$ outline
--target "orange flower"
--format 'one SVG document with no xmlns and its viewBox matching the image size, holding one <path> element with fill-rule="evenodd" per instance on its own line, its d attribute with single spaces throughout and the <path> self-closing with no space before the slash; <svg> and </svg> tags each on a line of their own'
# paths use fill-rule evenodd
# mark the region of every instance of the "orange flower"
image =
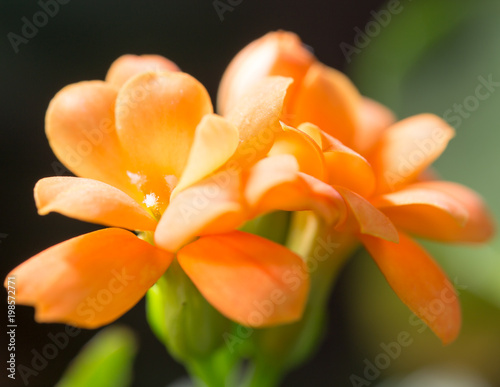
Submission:
<svg viewBox="0 0 500 387">
<path fill-rule="evenodd" d="M 237 54 L 228 67 L 222 78 L 218 94 L 218 109 L 221 114 L 225 114 L 232 106 L 232 102 L 247 91 L 249 86 L 267 76 L 279 75 L 293 78 L 294 82 L 287 99 L 282 119 L 286 124 L 296 127 L 301 123 L 308 122 L 313 123 L 348 146 L 353 147 L 356 125 L 352 118 L 352 113 L 356 111 L 356 106 L 361 98 L 347 77 L 341 73 L 318 62 L 314 57 L 302 44 L 299 38 L 294 34 L 282 31 L 270 33 L 250 44 Z"/>
<path fill-rule="evenodd" d="M 318 126 L 328 134 L 339 140 L 347 146 L 365 155 L 376 142 L 380 132 L 395 121 L 395 117 L 387 108 L 368 98 L 361 96 L 356 88 L 344 74 L 319 62 L 303 44 L 298 36 L 288 31 L 271 32 L 251 43 L 238 53 L 226 69 L 219 87 L 217 105 L 219 113 L 224 114 L 231 108 L 232 102 L 248 91 L 249 86 L 267 76 L 284 76 L 293 78 L 294 82 L 288 93 L 282 119 L 286 124 L 296 127 L 302 123 L 309 122 Z"/>
<path fill-rule="evenodd" d="M 456 295 L 451 291 L 452 287 L 448 280 L 426 251 L 407 236 L 406 232 L 422 237 L 444 242 L 485 242 L 494 235 L 493 221 L 481 198 L 473 191 L 462 185 L 450 182 L 426 180 L 424 173 L 432 163 L 444 150 L 448 142 L 454 135 L 453 129 L 440 118 L 428 114 L 409 118 L 390 126 L 381 135 L 369 157 L 377 179 L 377 193 L 370 198 L 371 202 L 385 214 L 400 230 L 400 244 L 395 246 L 369 237 L 362 238 L 363 243 L 385 275 L 390 284 L 404 302 L 420 317 L 424 320 L 445 343 L 453 341 L 458 334 L 460 327 L 460 312 Z M 411 278 L 411 281 L 403 281 L 402 278 Z M 439 310 L 435 305 L 445 306 Z M 404 264 L 400 263 L 404 256 Z"/>
<path fill-rule="evenodd" d="M 428 324 L 445 344 L 455 340 L 460 328 L 460 312 L 457 297 L 449 280 L 425 250 L 407 236 L 406 232 L 435 240 L 449 242 L 482 242 L 488 240 L 494 232 L 493 222 L 481 198 L 470 189 L 455 183 L 429 180 L 425 175 L 429 166 L 443 152 L 455 132 L 447 123 L 435 116 L 428 114 L 413 117 L 394 124 L 394 116 L 387 108 L 361 96 L 345 75 L 318 62 L 293 33 L 276 32 L 268 34 L 247 46 L 231 62 L 221 82 L 218 105 L 222 112 L 229 108 L 233 99 L 244 92 L 247 85 L 252 84 L 269 75 L 294 76 L 295 86 L 287 100 L 282 118 L 286 123 L 299 128 L 287 127 L 271 152 L 293 153 L 303 168 L 331 185 L 344 199 L 350 216 L 345 221 L 336 224 L 337 229 L 354 231 L 372 256 L 394 290 L 406 305 Z M 439 313 L 432 312 L 432 308 L 438 302 L 440 307 Z M 247 72 L 249 65 L 259 71 Z M 357 149 L 360 154 L 346 147 Z"/>
<path fill-rule="evenodd" d="M 259 178 L 251 168 L 261 168 L 256 162 L 265 157 L 281 127 L 278 120 L 290 80 L 279 76 L 263 80 L 224 117 L 214 114 L 208 93 L 200 83 L 189 75 L 179 72 L 173 63 L 159 56 L 128 56 L 120 57 L 111 67 L 104 81 L 82 82 L 65 87 L 51 101 L 46 118 L 46 132 L 51 146 L 58 158 L 79 177 L 51 177 L 40 180 L 35 187 L 35 199 L 40 214 L 56 212 L 78 219 L 114 227 L 74 238 L 45 250 L 14 269 L 8 276 L 16 276 L 18 302 L 36 307 L 36 320 L 43 322 L 62 322 L 89 328 L 97 327 L 113 321 L 132 307 L 167 269 L 174 257 L 206 299 L 224 315 L 245 325 L 264 326 L 293 321 L 300 318 L 308 292 L 308 279 L 293 287 L 285 281 L 287 270 L 296 265 L 306 270 L 300 257 L 283 247 L 260 237 L 234 230 L 252 216 L 258 215 L 269 208 L 257 209 L 257 203 L 268 188 L 258 186 Z M 331 192 L 322 192 L 317 181 L 304 177 L 301 188 L 327 201 Z M 270 297 L 279 298 L 272 314 L 255 318 L 255 305 L 267 301 Z M 303 205 L 289 202 L 287 207 L 294 208 Z M 141 232 L 140 238 L 125 229 Z"/>
</svg>

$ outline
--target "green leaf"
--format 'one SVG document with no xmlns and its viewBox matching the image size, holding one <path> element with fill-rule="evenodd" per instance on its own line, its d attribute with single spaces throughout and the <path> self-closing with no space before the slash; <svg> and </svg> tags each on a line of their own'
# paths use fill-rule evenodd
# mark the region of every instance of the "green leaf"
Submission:
<svg viewBox="0 0 500 387">
<path fill-rule="evenodd" d="M 102 330 L 87 343 L 79 354 L 73 361 L 59 382 L 55 387 L 122 387 L 129 386 L 131 382 L 132 376 L 131 370 L 136 351 L 136 341 L 131 331 L 123 327 L 113 326 Z"/>
</svg>

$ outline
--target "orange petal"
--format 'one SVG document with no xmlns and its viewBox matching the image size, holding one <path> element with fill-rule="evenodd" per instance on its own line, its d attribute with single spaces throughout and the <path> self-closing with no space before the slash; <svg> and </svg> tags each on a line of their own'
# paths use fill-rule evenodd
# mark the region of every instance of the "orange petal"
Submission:
<svg viewBox="0 0 500 387">
<path fill-rule="evenodd" d="M 336 139 L 323 132 L 322 133 L 322 140 L 324 156 L 330 184 L 341 186 L 358 193 L 363 196 L 367 197 L 372 194 L 376 187 L 375 175 L 371 166 L 364 157 L 344 145 Z"/>
<path fill-rule="evenodd" d="M 149 213 L 128 195 L 114 187 L 98 181 L 89 179 L 72 177 L 50 177 L 42 179 L 36 184 L 34 192 L 36 204 L 40 215 L 45 215 L 51 212 L 57 212 L 69 217 L 85 221 L 111 226 L 127 228 L 133 230 L 154 231 L 157 223 Z"/>
<path fill-rule="evenodd" d="M 419 174 L 433 163 L 442 153 L 451 139 L 454 135 L 454 131 L 443 119 L 431 114 L 421 114 L 401 121 L 388 128 L 383 134 L 370 159 L 377 177 L 378 187 L 379 192 L 393 191 L 416 180 Z"/>
<path fill-rule="evenodd" d="M 119 88 L 129 79 L 138 74 L 146 72 L 173 71 L 180 71 L 176 64 L 161 56 L 157 55 L 128 55 L 124 55 L 115 60 L 110 67 L 107 73 L 105 80 L 110 83 Z"/>
<path fill-rule="evenodd" d="M 441 206 L 444 213 L 449 212 L 448 218 L 444 214 L 440 217 L 435 214 L 430 214 L 425 218 L 426 213 L 421 211 L 410 214 L 415 223 L 403 218 L 404 224 L 398 217 L 398 221 L 405 225 L 409 231 L 434 239 L 444 241 L 467 242 L 484 242 L 492 238 L 495 232 L 495 226 L 491 213 L 485 204 L 483 199 L 474 191 L 462 185 L 453 182 L 437 181 L 431 181 L 415 184 L 409 187 L 416 190 L 422 190 L 426 192 L 430 192 L 438 198 L 432 200 L 432 205 L 437 207 Z M 455 222 L 449 219 L 451 217 L 455 218 Z M 437 199 L 442 197 L 442 202 Z M 460 216 L 463 212 L 466 216 Z M 423 224 L 419 225 L 419 219 Z"/>
<path fill-rule="evenodd" d="M 380 209 L 398 226 L 407 231 L 423 237 L 444 241 L 454 241 L 461 235 L 463 227 L 467 221 L 468 217 L 468 213 L 466 209 L 460 202 L 449 195 L 431 188 L 414 184 L 402 190 L 380 196 L 372 201 L 375 206 Z"/>
<path fill-rule="evenodd" d="M 358 126 L 357 117 L 357 112 L 361 97 L 357 90 L 348 78 L 340 72 L 316 62 L 309 69 L 301 85 L 295 102 L 291 124 L 295 126 L 304 122 L 309 122 L 318 126 L 324 131 L 338 139 L 348 146 L 352 146 L 355 132 Z"/>
<path fill-rule="evenodd" d="M 335 187 L 337 191 L 341 194 L 353 215 L 360 233 L 385 239 L 392 242 L 398 242 L 398 234 L 396 229 L 390 220 L 381 212 L 365 199 L 359 195 L 342 187 Z"/>
<path fill-rule="evenodd" d="M 203 237 L 179 250 L 178 259 L 181 266 L 207 300 L 226 317 L 246 326 L 261 327 L 293 322 L 300 319 L 306 302 L 309 288 L 309 278 L 306 265 L 300 257 L 283 246 L 252 234 L 236 231 L 226 234 Z"/>
<path fill-rule="evenodd" d="M 310 65 L 314 62 L 314 57 L 307 48 L 303 45 L 298 36 L 292 33 L 283 31 L 269 33 L 251 43 L 238 53 L 230 63 L 223 76 L 218 92 L 218 102 L 217 107 L 220 114 L 226 114 L 233 108 L 235 103 L 252 88 L 254 84 L 267 76 L 272 76 L 276 75 L 293 78 L 295 83 L 290 87 L 288 100 L 292 100 L 296 90 Z"/>
<path fill-rule="evenodd" d="M 287 90 L 292 81 L 290 78 L 276 77 L 267 77 L 256 84 L 245 96 L 238 100 L 234 107 L 228 114 L 226 118 L 238 128 L 240 136 L 240 144 L 236 151 L 232 161 L 236 162 L 241 168 L 253 164 L 266 155 L 270 149 L 274 141 L 276 134 L 282 131 L 279 119 L 282 111 Z"/>
<path fill-rule="evenodd" d="M 246 213 L 242 203 L 240 189 L 240 175 L 228 171 L 222 171 L 178 193 L 163 214 L 155 232 L 155 241 L 156 245 L 169 251 L 176 251 L 185 244 L 197 236 L 202 235 L 231 231 L 240 226 L 246 219 Z"/>
<path fill-rule="evenodd" d="M 18 303 L 34 306 L 36 310 L 35 318 L 39 322 L 53 322 L 64 323 L 85 328 L 96 328 L 114 321 L 135 305 L 166 270 L 172 260 L 173 255 L 154 247 L 127 231 L 119 229 L 104 229 L 74 238 L 54 246 L 29 259 L 8 274 L 16 278 L 16 299 Z"/>
<path fill-rule="evenodd" d="M 441 178 L 439 174 L 435 168 L 431 167 L 430 167 L 422 171 L 418 176 L 416 180 L 416 182 L 424 182 L 431 181 L 440 180 Z"/>
<path fill-rule="evenodd" d="M 309 123 L 305 122 L 307 123 L 302 123 L 298 126 L 298 130 L 299 130 L 305 133 L 311 137 L 319 147 L 323 150 L 323 144 L 322 137 L 323 139 L 323 134 L 320 128 L 313 124 Z"/>
<path fill-rule="evenodd" d="M 160 73 L 144 73 L 136 76 L 124 85 L 119 92 L 116 102 L 116 122 L 118 137 L 123 147 L 135 162 L 137 171 L 144 170 L 146 174 L 173 175 L 179 177 L 187 161 L 195 130 L 204 115 L 212 113 L 212 108 L 209 96 L 205 88 L 196 80 L 188 74 L 177 72 L 162 72 Z"/>
<path fill-rule="evenodd" d="M 216 115 L 205 115 L 195 131 L 194 139 L 186 166 L 182 174 L 180 181 L 176 187 L 175 192 L 182 190 L 214 172 L 220 167 L 232 156 L 239 144 L 239 136 L 237 128 L 221 117 Z"/>
<path fill-rule="evenodd" d="M 445 345 L 455 340 L 459 332 L 461 324 L 461 316 L 459 302 L 453 286 L 449 281 L 444 273 L 425 250 L 405 234 L 399 233 L 399 245 L 380 239 L 367 236 L 361 236 L 362 241 L 386 278 L 392 288 L 403 302 L 419 317 L 424 320 Z"/>
<path fill-rule="evenodd" d="M 245 185 L 245 197 L 254 216 L 277 210 L 295 211 L 308 210 L 313 210 L 325 218 L 328 223 L 339 222 L 343 221 L 346 213 L 345 205 L 339 194 L 327 184 L 299 171 L 299 166 L 295 158 L 290 155 L 277 155 L 262 160 L 252 167 Z"/>
<path fill-rule="evenodd" d="M 363 96 L 358 112 L 359 127 L 355 134 L 355 148 L 361 153 L 365 155 L 370 152 L 381 136 L 384 131 L 396 121 L 396 118 L 393 112 L 383 105 L 375 101 Z"/>
<path fill-rule="evenodd" d="M 46 133 L 53 151 L 62 163 L 77 175 L 105 182 L 121 189 L 137 198 L 137 191 L 130 183 L 126 173 L 128 164 L 117 137 L 114 116 L 114 107 L 117 93 L 112 86 L 100 81 L 90 81 L 70 85 L 62 89 L 51 101 L 46 114 Z"/>
<path fill-rule="evenodd" d="M 294 155 L 298 163 L 300 171 L 310 175 L 321 180 L 325 180 L 325 161 L 321 150 L 315 141 L 310 136 L 303 132 L 292 127 L 282 124 L 283 128 L 283 131 L 277 134 L 274 144 L 269 152 L 269 156 L 284 154 Z"/>
</svg>

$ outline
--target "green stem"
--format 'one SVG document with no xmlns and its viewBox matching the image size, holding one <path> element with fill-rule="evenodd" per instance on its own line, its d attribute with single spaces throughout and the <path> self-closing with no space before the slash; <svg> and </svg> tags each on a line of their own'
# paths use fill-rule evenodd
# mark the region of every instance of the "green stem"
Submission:
<svg viewBox="0 0 500 387">
<path fill-rule="evenodd" d="M 229 387 L 236 386 L 236 381 L 238 377 L 238 369 L 237 364 L 239 360 L 237 357 L 230 355 L 227 351 L 222 350 L 209 357 L 202 359 L 192 359 L 186 362 L 185 364 L 189 374 L 193 377 L 193 381 L 201 387 L 212 387 L 225 386 Z"/>
<path fill-rule="evenodd" d="M 323 223 L 319 218 L 311 212 L 298 212 L 293 214 L 290 230 L 286 245 L 304 259 L 308 267 L 311 285 L 308 301 L 302 319 L 295 323 L 257 330 L 253 338 L 256 351 L 253 357 L 254 362 L 264 361 L 269 367 L 273 367 L 279 375 L 300 364 L 308 358 L 316 348 L 322 335 L 324 326 L 328 299 L 336 278 L 347 259 L 358 245 L 355 239 L 347 233 L 340 233 Z M 258 365 L 256 375 L 261 374 L 260 368 L 265 366 Z"/>
<path fill-rule="evenodd" d="M 287 236 L 287 232 L 289 228 L 290 212 L 282 211 L 276 211 L 261 216 L 245 223 L 239 230 L 254 234 L 283 245 Z"/>
<path fill-rule="evenodd" d="M 221 382 L 219 376 L 216 371 L 198 362 L 192 362 L 190 363 L 186 363 L 185 366 L 193 382 L 200 387 L 224 386 Z"/>
<path fill-rule="evenodd" d="M 178 262 L 174 260 L 167 271 L 147 293 L 147 317 L 153 331 L 164 344 L 169 352 L 175 359 L 184 364 L 196 384 L 202 387 L 232 386 L 231 379 L 239 359 L 237 355 L 231 353 L 225 344 L 223 334 L 232 329 L 232 322 L 223 316 L 208 303 L 182 269 Z"/>
<path fill-rule="evenodd" d="M 244 387 L 274 387 L 278 385 L 281 380 L 283 376 L 282 372 L 279 369 L 263 359 L 259 359 L 254 362 L 252 370 L 250 376 L 242 385 Z"/>
<path fill-rule="evenodd" d="M 311 279 L 311 289 L 310 293 L 316 301 L 318 296 L 328 300 L 329 293 L 335 282 L 335 278 L 338 274 L 346 261 L 358 247 L 358 243 L 351 233 L 344 233 L 338 232 L 322 222 L 318 216 L 311 212 L 297 212 L 292 219 L 289 236 L 287 240 L 286 246 L 304 258 L 308 266 Z"/>
</svg>

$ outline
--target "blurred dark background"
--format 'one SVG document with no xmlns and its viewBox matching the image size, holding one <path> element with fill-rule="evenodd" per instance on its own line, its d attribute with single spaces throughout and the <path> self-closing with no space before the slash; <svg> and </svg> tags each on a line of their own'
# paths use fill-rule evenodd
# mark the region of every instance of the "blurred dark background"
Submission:
<svg viewBox="0 0 500 387">
<path fill-rule="evenodd" d="M 219 81 L 225 68 L 231 59 L 244 45 L 272 30 L 282 29 L 297 32 L 306 44 L 310 45 L 319 59 L 332 67 L 344 69 L 345 59 L 340 47 L 341 42 L 353 44 L 356 26 L 362 28 L 371 17 L 370 12 L 380 7 L 383 2 L 379 0 L 333 1 L 318 0 L 300 1 L 259 1 L 243 0 L 231 11 L 225 12 L 221 20 L 211 0 L 191 0 L 95 1 L 71 0 L 59 5 L 59 11 L 26 43 L 19 43 L 17 53 L 7 38 L 10 31 L 20 36 L 25 17 L 32 22 L 33 15 L 42 9 L 36 1 L 18 0 L 0 0 L 0 89 L 1 93 L 0 154 L 1 209 L 0 214 L 0 262 L 2 279 L 14 267 L 29 257 L 54 244 L 99 228 L 52 213 L 44 218 L 37 215 L 31 191 L 38 179 L 61 173 L 60 169 L 54 169 L 56 159 L 48 145 L 44 133 L 44 114 L 50 99 L 65 85 L 83 80 L 102 79 L 113 60 L 125 53 L 141 54 L 154 53 L 166 56 L 205 85 L 214 101 Z M 318 353 L 305 366 L 289 375 L 284 386 L 349 386 L 349 375 L 364 366 L 361 359 L 357 363 L 350 360 L 364 358 L 346 341 L 347 321 L 343 319 L 344 309 L 342 293 L 345 289 L 342 276 L 331 304 L 329 329 Z M 118 321 L 132 328 L 138 336 L 140 347 L 134 370 L 134 386 L 164 386 L 183 375 L 183 368 L 170 357 L 149 331 L 144 314 L 144 303 L 142 302 Z M 48 334 L 64 331 L 64 325 L 38 324 L 34 322 L 32 308 L 19 306 L 16 310 L 17 328 L 17 364 L 29 365 L 34 349 L 40 351 L 49 341 Z M 53 386 L 81 346 L 94 335 L 96 331 L 83 331 L 44 369 L 29 379 L 29 385 L 38 387 Z M 0 374 L 0 386 L 23 386 L 19 376 L 11 382 L 4 369 Z M 2 334 L 0 352 L 1 365 L 6 363 L 6 336 Z M 1 321 L 5 328 L 6 304 L 2 302 Z"/>
</svg>

